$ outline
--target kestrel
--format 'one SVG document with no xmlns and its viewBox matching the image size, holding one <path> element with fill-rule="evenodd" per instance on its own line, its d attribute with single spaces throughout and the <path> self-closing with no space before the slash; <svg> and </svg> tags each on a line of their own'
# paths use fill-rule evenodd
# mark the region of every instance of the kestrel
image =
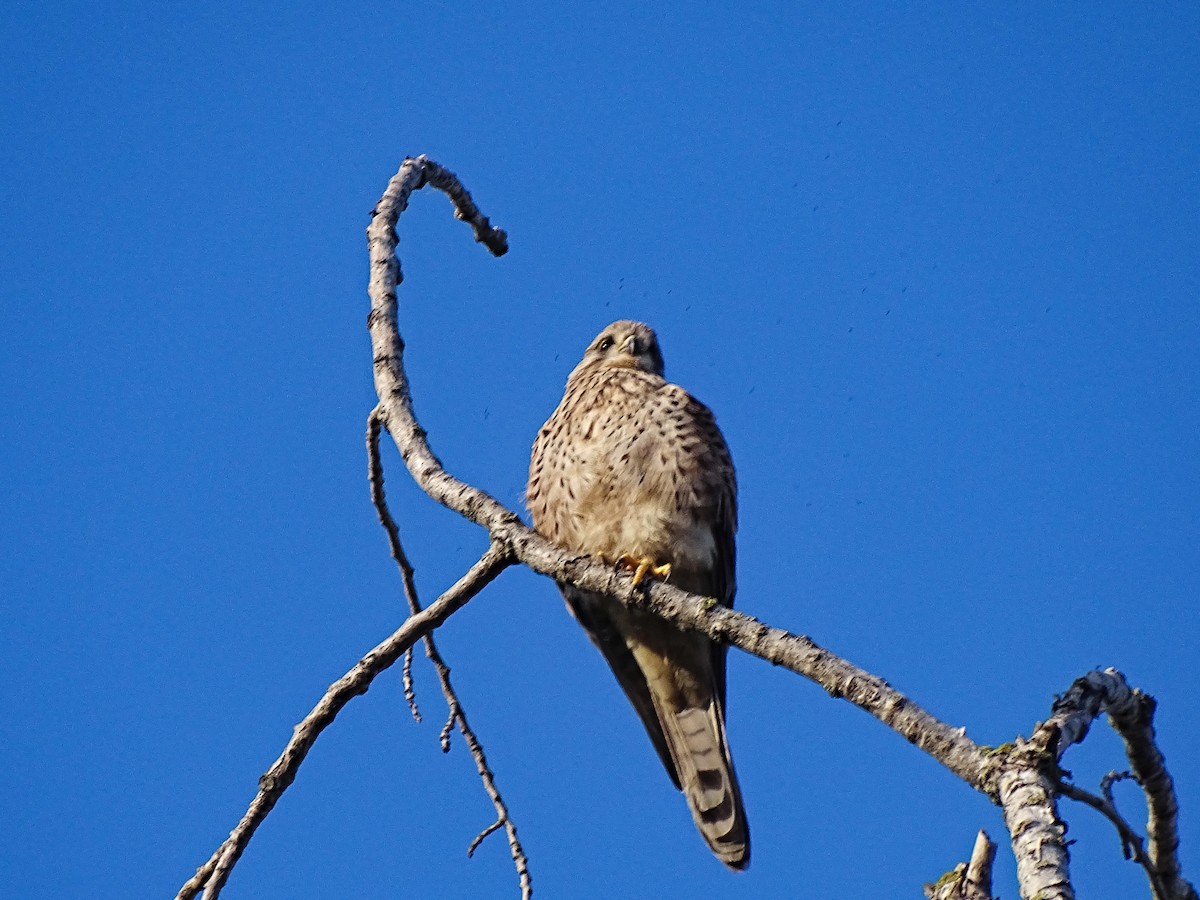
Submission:
<svg viewBox="0 0 1200 900">
<path fill-rule="evenodd" d="M 654 330 L 639 322 L 618 321 L 601 331 L 569 377 L 563 399 L 539 433 L 532 450 L 527 499 L 537 531 L 570 551 L 601 557 L 635 571 L 635 578 L 662 577 L 684 590 L 732 605 L 735 589 L 736 480 L 730 453 L 709 409 L 663 376 L 663 361 Z M 716 856 L 731 868 L 744 869 L 749 863 L 749 832 L 724 725 L 726 648 L 695 632 L 683 632 L 650 613 L 631 610 L 616 600 L 560 584 L 566 603 L 606 659 L 642 721 L 671 779 L 684 792 L 697 828 Z"/>
</svg>

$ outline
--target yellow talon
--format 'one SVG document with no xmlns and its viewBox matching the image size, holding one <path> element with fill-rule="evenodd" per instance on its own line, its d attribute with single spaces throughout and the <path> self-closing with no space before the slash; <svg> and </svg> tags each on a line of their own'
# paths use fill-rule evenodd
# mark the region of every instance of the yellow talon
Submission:
<svg viewBox="0 0 1200 900">
<path fill-rule="evenodd" d="M 640 585 L 648 575 L 657 578 L 665 580 L 670 576 L 672 569 L 670 562 L 656 565 L 653 560 L 647 557 L 638 557 L 631 554 L 627 554 L 617 559 L 617 565 L 633 573 L 633 582 L 634 586 Z"/>
</svg>

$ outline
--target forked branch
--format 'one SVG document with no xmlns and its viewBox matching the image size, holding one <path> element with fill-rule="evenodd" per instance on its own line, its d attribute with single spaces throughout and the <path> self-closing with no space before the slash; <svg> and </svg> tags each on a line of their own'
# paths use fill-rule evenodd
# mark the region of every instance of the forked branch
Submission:
<svg viewBox="0 0 1200 900">
<path fill-rule="evenodd" d="M 1070 744 L 1082 741 L 1095 718 L 1107 712 L 1109 722 L 1123 740 L 1133 779 L 1142 787 L 1148 809 L 1147 840 L 1143 840 L 1117 810 L 1111 794 L 1111 783 L 1115 775 L 1105 779 L 1102 798 L 1062 781 L 1055 786 L 1063 795 L 1091 806 L 1107 817 L 1117 830 L 1127 857 L 1139 864 L 1145 870 L 1154 900 L 1198 900 L 1195 888 L 1183 878 L 1178 855 L 1178 807 L 1173 784 L 1155 740 L 1153 724 L 1156 702 L 1151 696 L 1129 686 L 1119 672 L 1109 669 L 1102 672 L 1093 672 L 1077 680 L 1063 697 L 1056 701 L 1051 719 L 1040 728 L 1053 737 L 1057 760 Z"/>
<path fill-rule="evenodd" d="M 492 544 L 480 560 L 457 582 L 421 613 L 409 617 L 396 632 L 372 650 L 329 689 L 317 705 L 296 727 L 281 755 L 260 779 L 258 792 L 245 815 L 227 839 L 177 894 L 177 900 L 188 900 L 203 890 L 205 900 L 215 900 L 255 831 L 293 781 L 302 762 L 320 734 L 352 698 L 366 692 L 375 677 L 395 663 L 409 647 L 441 624 L 491 582 L 512 560 L 508 550 L 499 544 Z"/>
<path fill-rule="evenodd" d="M 500 828 L 504 828 L 521 887 L 523 900 L 528 900 L 533 895 L 527 857 L 518 838 L 516 828 L 490 768 L 482 744 L 467 720 L 465 709 L 452 685 L 449 668 L 438 651 L 432 632 L 423 636 L 427 657 L 434 666 L 442 692 L 449 708 L 449 716 L 440 736 L 442 751 L 449 752 L 450 727 L 457 726 L 475 763 L 484 788 L 496 811 L 497 819 L 481 831 L 468 847 L 467 855 L 471 856 L 485 838 Z M 412 615 L 420 614 L 422 608 L 418 597 L 413 569 L 403 549 L 397 524 L 391 514 L 386 501 L 383 471 L 379 451 L 379 435 L 381 423 L 373 410 L 368 419 L 367 439 L 369 479 L 372 499 L 381 523 L 387 534 L 391 553 L 399 568 L 405 595 Z M 410 676 L 406 670 L 405 693 L 411 709 L 416 710 Z M 411 659 L 411 646 L 405 653 L 406 665 Z"/>
</svg>

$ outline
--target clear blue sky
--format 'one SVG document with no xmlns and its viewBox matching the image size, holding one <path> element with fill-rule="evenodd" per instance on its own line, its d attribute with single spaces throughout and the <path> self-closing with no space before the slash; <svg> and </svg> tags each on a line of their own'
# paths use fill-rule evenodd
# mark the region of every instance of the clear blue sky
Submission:
<svg viewBox="0 0 1200 900">
<path fill-rule="evenodd" d="M 741 475 L 740 608 L 845 654 L 985 744 L 1029 733 L 1057 693 L 1093 666 L 1115 665 L 1161 702 L 1158 731 L 1180 791 L 1185 871 L 1200 880 L 1200 701 L 1195 670 L 1200 631 L 1200 396 L 1200 11 L 1186 2 L 1048 8 L 1034 4 L 457 4 L 33 4 L 16 0 L 0 11 L 0 178 L 1 582 L 6 628 L 0 663 L 1 879 L 11 897 L 169 897 L 238 821 L 262 773 L 324 688 L 401 621 L 399 586 L 368 499 L 361 434 L 373 399 L 365 301 L 367 213 L 404 156 L 425 152 L 457 171 L 513 244 L 504 260 L 488 258 L 437 195 L 419 195 L 401 224 L 402 318 L 418 412 L 448 468 L 519 506 L 530 444 L 588 339 L 612 318 L 640 317 L 659 329 L 669 374 L 716 410 Z M 808 683 L 739 654 L 730 659 L 730 735 L 754 832 L 754 865 L 737 877 L 710 858 L 613 679 L 544 579 L 511 570 L 439 635 L 527 845 L 538 896 L 910 897 L 967 853 L 977 827 L 1000 833 L 999 812 L 893 733 Z M 393 671 L 343 712 L 235 869 L 226 897 L 516 896 L 502 836 L 466 861 L 465 845 L 492 817 L 464 747 L 438 751 L 442 703 L 425 664 L 417 673 L 426 724 L 410 721 Z M 428 601 L 483 550 L 483 536 L 416 493 L 389 449 L 391 499 Z M 1143 896 L 1143 879 L 1093 812 L 1068 805 L 1077 886 L 1087 898 Z M 1123 760 L 1105 726 L 1065 762 L 1087 786 Z M 1016 896 L 1011 857 L 1001 849 L 998 893 Z M 1139 823 L 1134 789 L 1118 794 Z"/>
</svg>

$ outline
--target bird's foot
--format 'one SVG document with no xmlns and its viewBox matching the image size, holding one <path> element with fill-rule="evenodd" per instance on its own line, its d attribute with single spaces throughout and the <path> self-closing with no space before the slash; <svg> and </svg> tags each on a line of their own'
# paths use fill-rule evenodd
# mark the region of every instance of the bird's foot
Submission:
<svg viewBox="0 0 1200 900">
<path fill-rule="evenodd" d="M 626 554 L 617 559 L 616 565 L 623 570 L 633 573 L 633 586 L 638 586 L 649 576 L 664 580 L 670 576 L 672 569 L 671 563 L 656 564 L 653 559 L 646 557 L 641 557 L 631 554 Z"/>
</svg>

